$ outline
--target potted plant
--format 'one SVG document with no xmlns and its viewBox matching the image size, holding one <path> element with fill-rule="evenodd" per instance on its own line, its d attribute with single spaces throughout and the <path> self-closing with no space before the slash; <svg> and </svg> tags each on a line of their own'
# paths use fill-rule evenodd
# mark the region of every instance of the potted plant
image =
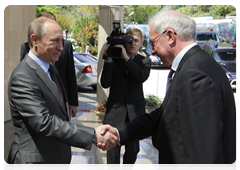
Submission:
<svg viewBox="0 0 240 170">
<path fill-rule="evenodd" d="M 106 101 L 105 101 L 103 102 L 101 103 L 103 104 L 99 104 L 95 107 L 94 111 L 97 116 L 98 116 L 98 120 L 102 121 L 105 115 L 106 109 Z"/>
<path fill-rule="evenodd" d="M 162 103 L 162 99 L 161 99 L 158 97 L 152 94 L 148 94 L 148 96 L 147 94 L 145 98 L 146 104 L 146 108 L 145 106 L 146 110 L 146 113 L 149 113 L 158 108 L 159 108 Z"/>
</svg>

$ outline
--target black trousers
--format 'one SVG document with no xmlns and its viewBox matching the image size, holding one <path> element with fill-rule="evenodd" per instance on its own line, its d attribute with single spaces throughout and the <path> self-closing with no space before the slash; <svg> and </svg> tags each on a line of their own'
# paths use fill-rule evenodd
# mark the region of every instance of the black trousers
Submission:
<svg viewBox="0 0 240 170">
<path fill-rule="evenodd" d="M 137 142 L 130 143 L 125 145 L 125 152 L 123 156 L 123 164 L 134 164 L 137 158 L 137 155 L 140 149 L 139 148 L 139 141 L 135 141 Z M 117 145 L 117 146 L 108 151 L 107 152 L 107 164 L 120 164 L 120 158 L 121 150 L 121 146 Z M 125 122 L 129 122 L 128 114 L 127 114 Z"/>
</svg>

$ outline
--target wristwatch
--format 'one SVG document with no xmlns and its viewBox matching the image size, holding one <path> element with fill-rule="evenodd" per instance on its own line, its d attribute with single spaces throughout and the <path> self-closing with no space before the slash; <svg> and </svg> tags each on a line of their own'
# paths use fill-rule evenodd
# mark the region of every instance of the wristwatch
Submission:
<svg viewBox="0 0 240 170">
<path fill-rule="evenodd" d="M 91 142 L 95 143 L 97 140 L 97 138 L 95 130 L 94 131 L 93 141 Z"/>
</svg>

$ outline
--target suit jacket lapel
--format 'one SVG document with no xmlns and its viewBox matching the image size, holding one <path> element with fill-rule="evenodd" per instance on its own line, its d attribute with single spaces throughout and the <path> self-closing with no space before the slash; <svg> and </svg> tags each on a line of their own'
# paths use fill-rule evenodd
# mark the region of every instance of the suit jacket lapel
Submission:
<svg viewBox="0 0 240 170">
<path fill-rule="evenodd" d="M 141 59 L 139 58 L 139 54 L 138 54 L 134 57 L 133 61 L 138 64 L 139 64 L 139 62 L 143 61 L 138 59 Z"/>
<path fill-rule="evenodd" d="M 51 81 L 48 76 L 38 64 L 27 55 L 25 56 L 25 60 L 30 67 L 36 70 L 36 73 L 37 75 L 43 82 L 47 87 L 49 90 L 51 92 L 58 102 L 63 112 L 69 121 L 69 117 L 68 110 L 65 109 L 68 109 L 68 104 L 66 103 L 66 108 L 63 104 L 60 98 L 56 89 Z M 65 96 L 67 95 L 66 94 L 64 88 L 62 88 L 63 90 L 64 96 Z M 67 101 L 66 97 L 65 97 L 65 102 L 66 101 Z M 57 75 L 59 79 L 59 75 L 57 73 Z M 60 83 L 62 87 L 62 83 Z"/>
</svg>

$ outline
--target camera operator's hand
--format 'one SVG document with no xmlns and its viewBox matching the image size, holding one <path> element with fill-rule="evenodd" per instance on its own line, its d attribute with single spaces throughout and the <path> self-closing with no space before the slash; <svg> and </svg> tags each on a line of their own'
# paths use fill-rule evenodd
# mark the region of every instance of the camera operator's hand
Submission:
<svg viewBox="0 0 240 170">
<path fill-rule="evenodd" d="M 103 55 L 107 56 L 107 51 L 110 45 L 109 43 L 104 50 Z M 112 59 L 111 57 L 107 57 L 110 62 Z"/>
<path fill-rule="evenodd" d="M 125 59 L 127 61 L 129 58 L 127 54 L 126 49 L 122 46 L 124 45 L 117 44 L 119 45 L 115 45 L 115 47 L 119 47 L 122 48 L 122 54 L 121 58 Z"/>
</svg>

